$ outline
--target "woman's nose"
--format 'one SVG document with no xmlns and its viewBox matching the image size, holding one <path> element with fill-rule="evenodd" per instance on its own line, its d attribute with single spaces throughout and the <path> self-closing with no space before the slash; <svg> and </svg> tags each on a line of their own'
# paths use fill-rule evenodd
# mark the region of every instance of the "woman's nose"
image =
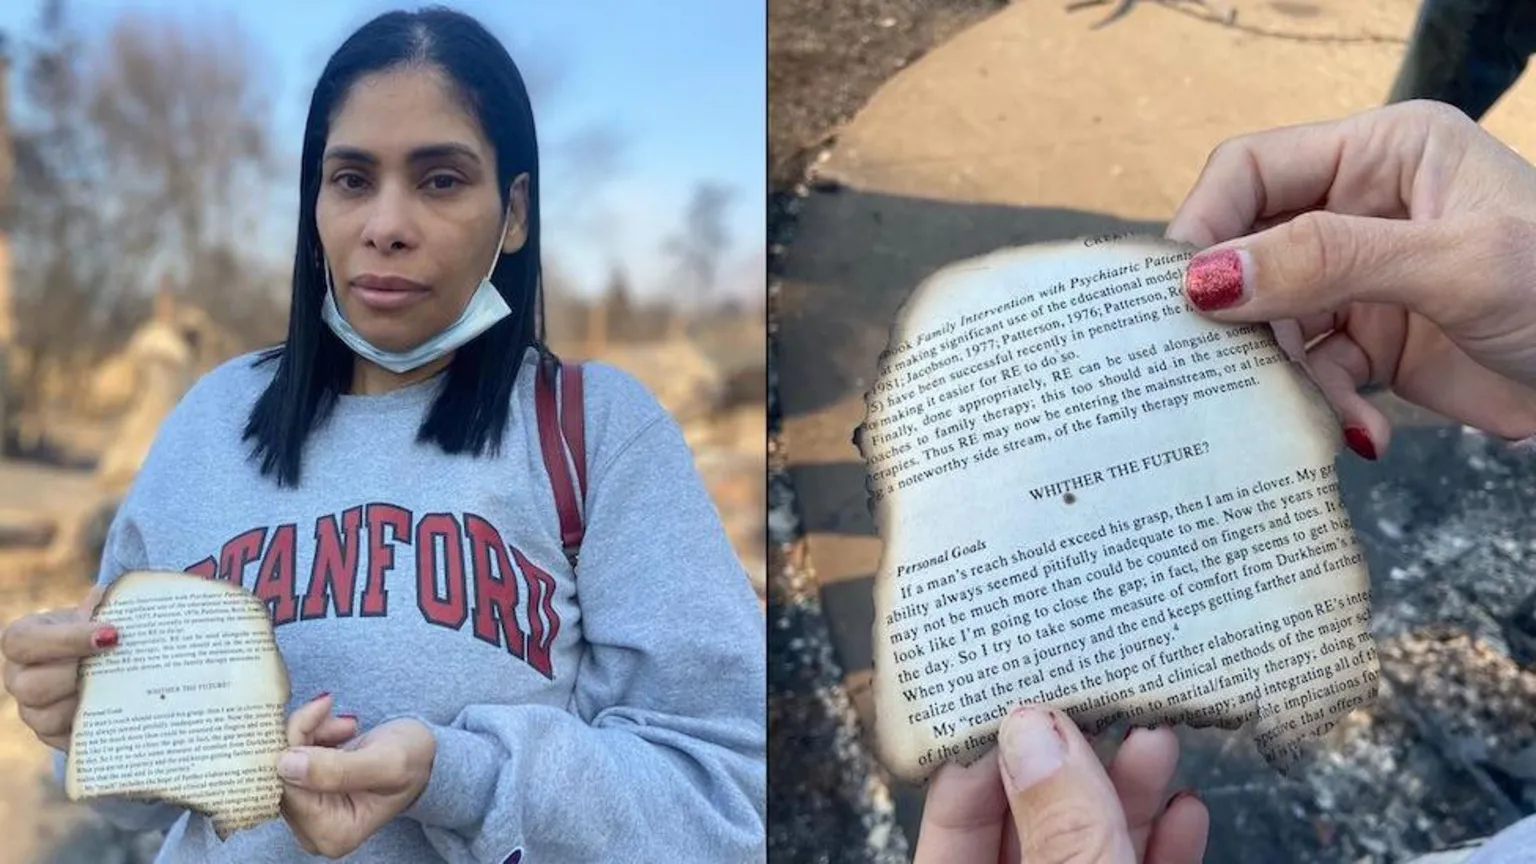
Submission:
<svg viewBox="0 0 1536 864">
<path fill-rule="evenodd" d="M 362 241 L 367 245 L 382 251 L 400 251 L 414 246 L 416 241 L 414 221 L 408 196 L 401 191 L 385 187 L 369 204 L 369 213 L 363 229 Z"/>
</svg>

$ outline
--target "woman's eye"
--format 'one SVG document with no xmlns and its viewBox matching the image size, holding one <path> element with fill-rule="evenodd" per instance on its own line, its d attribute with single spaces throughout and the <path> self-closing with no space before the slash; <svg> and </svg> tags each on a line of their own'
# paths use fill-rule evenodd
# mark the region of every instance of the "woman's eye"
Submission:
<svg viewBox="0 0 1536 864">
<path fill-rule="evenodd" d="M 434 190 L 443 191 L 451 190 L 461 182 L 458 178 L 451 175 L 440 175 L 429 177 L 428 182 Z"/>
<path fill-rule="evenodd" d="M 356 191 L 361 189 L 366 185 L 366 181 L 360 175 L 353 173 L 344 173 L 336 176 L 333 181 L 344 189 L 350 191 Z"/>
</svg>

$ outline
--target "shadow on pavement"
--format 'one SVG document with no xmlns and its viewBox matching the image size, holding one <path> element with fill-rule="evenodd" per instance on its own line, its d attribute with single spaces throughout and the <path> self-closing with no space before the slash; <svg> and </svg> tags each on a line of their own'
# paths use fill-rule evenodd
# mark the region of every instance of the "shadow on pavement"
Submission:
<svg viewBox="0 0 1536 864">
<path fill-rule="evenodd" d="M 1405 414 L 1386 458 L 1371 464 L 1344 452 L 1337 460 L 1344 503 L 1359 534 L 1372 575 L 1373 634 L 1396 684 L 1331 740 L 1328 757 L 1300 777 L 1284 778 L 1264 766 L 1246 733 L 1180 728 L 1183 755 L 1173 786 L 1189 785 L 1203 793 L 1214 814 L 1207 860 L 1268 862 L 1393 861 L 1498 831 L 1536 804 L 1536 774 L 1523 775 L 1523 754 L 1536 753 L 1532 700 L 1501 696 L 1536 688 L 1522 644 L 1536 645 L 1536 632 L 1518 619 L 1536 561 L 1536 462 L 1454 424 L 1417 422 Z M 849 437 L 863 415 L 862 396 L 897 309 L 921 280 L 948 263 L 1006 246 L 1117 231 L 1160 234 L 1163 225 L 1074 210 L 958 204 L 844 190 L 808 198 L 783 268 L 778 338 L 780 403 L 802 523 L 822 582 L 820 594 L 839 665 L 854 676 L 870 666 L 869 538 L 876 536 L 864 493 L 864 471 Z M 902 832 L 915 839 L 923 791 L 896 783 L 890 790 Z"/>
<path fill-rule="evenodd" d="M 782 405 L 786 421 L 863 392 L 864 382 L 873 372 L 896 310 L 921 280 L 947 264 L 1009 246 L 1102 233 L 1129 231 L 1160 234 L 1164 223 L 1131 221 L 1107 214 L 1062 208 L 1022 207 L 962 203 L 869 193 L 841 187 L 809 197 L 797 226 L 794 246 L 785 257 L 778 350 Z"/>
</svg>

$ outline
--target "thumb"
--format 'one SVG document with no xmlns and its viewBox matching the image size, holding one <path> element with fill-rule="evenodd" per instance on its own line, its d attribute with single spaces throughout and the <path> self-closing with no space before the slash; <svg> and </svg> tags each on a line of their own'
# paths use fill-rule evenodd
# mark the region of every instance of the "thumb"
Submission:
<svg viewBox="0 0 1536 864">
<path fill-rule="evenodd" d="M 78 615 L 86 620 L 90 620 L 95 613 L 104 595 L 106 589 L 105 585 L 97 583 L 80 602 L 77 608 Z"/>
<path fill-rule="evenodd" d="M 1232 322 L 1273 321 L 1331 313 L 1351 302 L 1390 303 L 1408 307 L 1442 326 L 1486 310 L 1488 301 L 1497 300 L 1498 274 L 1513 272 L 1519 262 L 1507 261 L 1516 245 L 1510 238 L 1529 236 L 1529 230 L 1508 219 L 1465 218 L 1415 221 L 1344 215 L 1312 210 L 1277 226 L 1208 248 L 1191 257 L 1182 285 L 1191 306 L 1217 320 Z"/>
<path fill-rule="evenodd" d="M 280 756 L 276 770 L 282 778 L 300 787 L 319 792 L 334 792 L 391 791 L 405 783 L 398 759 L 391 759 L 385 748 L 362 748 L 346 750 L 307 746 L 289 748 Z"/>
<path fill-rule="evenodd" d="M 1049 707 L 1020 706 L 1003 721 L 999 735 L 1000 769 L 1022 848 L 1022 864 L 1070 861 L 1080 864 L 1135 864 L 1136 860 L 1118 795 L 1092 748 L 1071 720 Z"/>
</svg>

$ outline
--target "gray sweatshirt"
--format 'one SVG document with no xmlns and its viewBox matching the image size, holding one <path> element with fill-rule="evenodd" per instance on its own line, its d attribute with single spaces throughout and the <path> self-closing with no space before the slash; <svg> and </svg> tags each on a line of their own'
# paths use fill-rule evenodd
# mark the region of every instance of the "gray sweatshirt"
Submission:
<svg viewBox="0 0 1536 864">
<path fill-rule="evenodd" d="M 479 864 L 622 861 L 734 862 L 764 859 L 766 810 L 764 618 L 674 420 L 637 381 L 611 366 L 589 362 L 586 373 L 587 526 L 577 576 L 566 563 L 534 418 L 535 355 L 530 351 L 516 386 L 507 435 L 498 457 L 451 457 L 414 437 L 439 382 L 432 380 L 379 396 L 344 396 L 307 446 L 301 489 L 281 489 L 259 474 L 240 431 L 276 364 L 253 367 L 254 354 L 232 359 L 198 381 L 169 416 L 110 529 L 99 581 L 139 568 L 185 570 L 238 581 L 268 602 L 292 685 L 290 711 L 328 690 L 338 713 L 356 713 L 364 730 L 395 717 L 416 717 L 430 727 L 438 748 L 429 784 L 417 802 L 344 860 L 372 862 L 475 862 Z M 171 806 L 110 799 L 95 807 L 122 827 L 169 829 L 159 862 L 310 862 L 281 818 L 219 841 L 205 817 Z"/>
</svg>

